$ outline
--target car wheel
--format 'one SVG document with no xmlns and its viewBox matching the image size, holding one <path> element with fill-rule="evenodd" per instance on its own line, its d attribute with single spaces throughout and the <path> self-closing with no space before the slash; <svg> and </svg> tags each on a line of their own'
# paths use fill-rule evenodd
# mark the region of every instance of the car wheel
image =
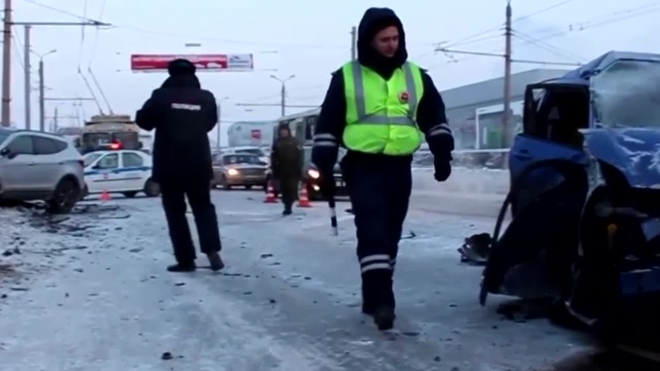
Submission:
<svg viewBox="0 0 660 371">
<path fill-rule="evenodd" d="M 158 197 L 160 194 L 160 188 L 159 184 L 155 181 L 151 179 L 148 179 L 146 183 L 145 182 L 144 190 L 143 190 L 147 197 Z"/>
<path fill-rule="evenodd" d="M 246 190 L 250 190 L 254 187 L 251 185 L 247 185 L 245 186 Z"/>
<path fill-rule="evenodd" d="M 61 214 L 70 212 L 80 198 L 81 194 L 81 191 L 76 183 L 69 179 L 61 179 L 55 189 L 52 199 L 48 201 L 48 212 L 55 214 Z"/>
<path fill-rule="evenodd" d="M 132 191 L 128 192 L 124 192 L 123 195 L 128 198 L 132 198 L 136 196 L 138 192 L 136 191 Z"/>
<path fill-rule="evenodd" d="M 223 176 L 221 180 L 221 185 L 224 190 L 231 190 L 232 188 L 232 186 L 231 185 L 227 183 L 226 178 Z"/>
</svg>

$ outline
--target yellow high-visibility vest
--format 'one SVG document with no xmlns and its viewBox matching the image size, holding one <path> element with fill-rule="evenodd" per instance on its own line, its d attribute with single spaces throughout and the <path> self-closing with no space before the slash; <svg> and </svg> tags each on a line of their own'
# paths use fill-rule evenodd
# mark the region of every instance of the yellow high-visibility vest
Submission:
<svg viewBox="0 0 660 371">
<path fill-rule="evenodd" d="M 343 135 L 343 143 L 350 150 L 367 153 L 382 154 L 398 156 L 409 155 L 415 152 L 420 146 L 422 142 L 422 134 L 417 125 L 416 118 L 418 105 L 424 93 L 421 68 L 407 61 L 401 68 L 396 70 L 390 79 L 386 80 L 373 70 L 354 61 L 345 64 L 342 68 L 347 106 L 346 113 L 346 125 Z"/>
</svg>

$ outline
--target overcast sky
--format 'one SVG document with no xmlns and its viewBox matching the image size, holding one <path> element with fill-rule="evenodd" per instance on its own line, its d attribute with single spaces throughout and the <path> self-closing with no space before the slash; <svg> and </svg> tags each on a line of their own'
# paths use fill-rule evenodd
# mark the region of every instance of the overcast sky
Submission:
<svg viewBox="0 0 660 371">
<path fill-rule="evenodd" d="M 83 34 L 81 27 L 35 27 L 32 32 L 32 49 L 40 55 L 56 48 L 57 52 L 44 58 L 47 93 L 50 97 L 86 97 L 91 96 L 78 72 L 79 67 L 85 73 L 91 67 L 115 113 L 132 114 L 167 76 L 159 73 L 131 73 L 129 59 L 132 53 L 255 53 L 256 71 L 251 73 L 211 73 L 199 74 L 203 87 L 212 91 L 219 100 L 225 98 L 222 116 L 227 125 L 235 120 L 269 120 L 279 117 L 280 107 L 239 107 L 236 103 L 279 103 L 280 83 L 268 77 L 273 74 L 283 77 L 297 76 L 287 83 L 289 105 L 319 105 L 322 99 L 331 73 L 350 58 L 350 28 L 358 23 L 365 9 L 372 6 L 389 6 L 401 17 L 407 33 L 408 52 L 411 60 L 428 69 L 437 86 L 442 90 L 503 75 L 503 64 L 500 58 L 434 53 L 434 45 L 442 41 L 459 50 L 500 53 L 505 49 L 501 26 L 504 22 L 505 0 L 432 1 L 428 0 L 384 1 L 346 0 L 321 1 L 297 0 L 253 0 L 231 1 L 205 0 L 14 0 L 14 21 L 77 21 L 70 13 L 111 23 L 114 27 L 97 30 L 89 26 Z M 514 38 L 514 58 L 566 63 L 584 62 L 610 50 L 660 52 L 656 28 L 660 17 L 660 1 L 640 0 L 513 0 L 514 30 L 519 36 Z M 23 56 L 23 28 L 15 26 L 12 62 L 12 120 L 20 127 L 24 121 Z M 60 115 L 73 115 L 77 109 L 70 103 L 48 102 L 46 108 L 49 117 L 57 106 Z M 37 91 L 33 93 L 32 128 L 38 126 Z M 87 116 L 99 112 L 94 102 L 86 102 L 83 107 Z M 32 86 L 37 87 L 37 57 L 33 56 Z M 516 64 L 513 72 L 545 66 Z M 186 48 L 185 43 L 200 43 L 202 47 Z M 62 117 L 59 125 L 67 125 L 67 118 Z M 305 108 L 289 108 L 288 114 Z"/>
</svg>

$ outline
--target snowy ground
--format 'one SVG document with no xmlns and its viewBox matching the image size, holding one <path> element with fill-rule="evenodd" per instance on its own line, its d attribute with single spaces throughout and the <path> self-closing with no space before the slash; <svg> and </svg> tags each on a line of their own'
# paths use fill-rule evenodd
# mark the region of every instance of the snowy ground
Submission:
<svg viewBox="0 0 660 371">
<path fill-rule="evenodd" d="M 560 357 L 584 349 L 585 337 L 553 326 L 543 319 L 516 321 L 504 320 L 494 309 L 501 300 L 491 299 L 486 309 L 476 304 L 480 269 L 459 264 L 456 249 L 467 234 L 492 230 L 492 218 L 484 217 L 497 211 L 495 200 L 472 200 L 469 205 L 451 196 L 414 195 L 396 272 L 397 308 L 397 330 L 380 334 L 360 311 L 358 272 L 354 249 L 355 241 L 352 217 L 342 211 L 350 205 L 340 204 L 340 236 L 330 236 L 326 205 L 317 203 L 289 218 L 280 217 L 280 205 L 262 204 L 263 192 L 218 191 L 213 193 L 221 218 L 221 231 L 227 268 L 219 274 L 203 269 L 193 274 L 171 274 L 164 268 L 173 261 L 159 199 L 117 199 L 105 204 L 88 206 L 66 218 L 46 219 L 33 211 L 0 209 L 0 252 L 9 251 L 0 258 L 0 371 L 121 371 L 127 370 L 238 371 L 394 370 L 513 371 L 539 370 Z"/>
</svg>

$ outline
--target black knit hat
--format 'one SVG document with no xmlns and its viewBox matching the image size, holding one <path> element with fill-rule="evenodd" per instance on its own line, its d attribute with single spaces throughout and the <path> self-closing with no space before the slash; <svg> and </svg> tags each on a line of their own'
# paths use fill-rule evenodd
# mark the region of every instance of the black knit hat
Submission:
<svg viewBox="0 0 660 371">
<path fill-rule="evenodd" d="M 175 59 L 168 64 L 168 72 L 170 76 L 185 75 L 194 75 L 196 71 L 196 67 L 193 63 L 186 59 Z"/>
</svg>

